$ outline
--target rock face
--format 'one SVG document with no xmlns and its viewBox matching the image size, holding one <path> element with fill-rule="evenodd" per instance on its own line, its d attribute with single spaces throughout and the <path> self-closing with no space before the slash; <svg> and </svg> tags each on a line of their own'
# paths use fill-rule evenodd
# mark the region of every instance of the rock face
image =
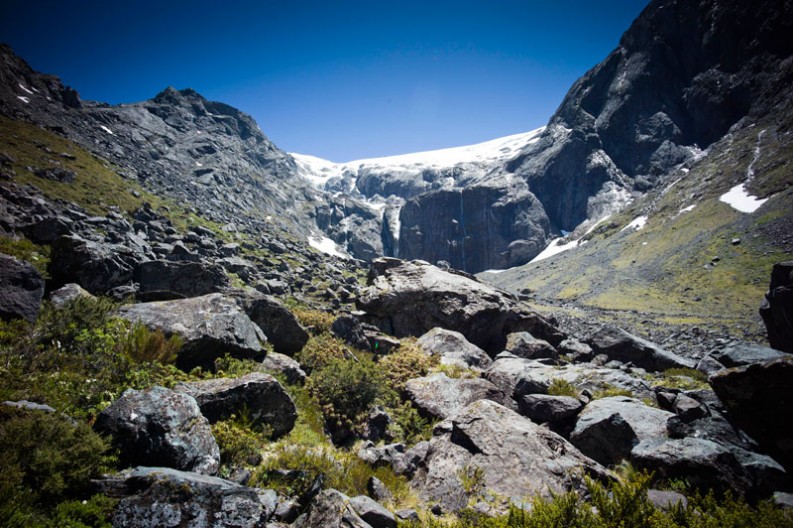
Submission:
<svg viewBox="0 0 793 528">
<path fill-rule="evenodd" d="M 113 512 L 112 525 L 130 528 L 141 528 L 190 526 L 194 528 L 243 527 L 263 528 L 275 509 L 276 494 L 272 491 L 246 487 L 220 478 L 166 468 L 152 467 L 139 467 L 104 480 L 99 483 L 110 495 L 121 499 Z"/>
<path fill-rule="evenodd" d="M 727 409 L 729 418 L 753 437 L 763 449 L 785 466 L 789 472 L 793 472 L 793 426 L 789 420 L 784 418 L 790 415 L 790 410 L 793 405 L 793 356 L 720 371 L 708 379 L 714 390 Z"/>
<path fill-rule="evenodd" d="M 138 297 L 147 300 L 161 300 L 200 296 L 219 292 L 230 286 L 230 282 L 221 267 L 203 262 L 177 262 L 158 260 L 140 263 L 134 271 L 132 279 L 140 285 Z"/>
<path fill-rule="evenodd" d="M 0 253 L 0 318 L 5 320 L 16 319 L 25 319 L 31 322 L 36 320 L 41 302 L 44 294 L 44 281 L 36 269 L 31 265 L 16 258 Z"/>
<path fill-rule="evenodd" d="M 482 349 L 468 342 L 461 333 L 437 327 L 431 330 L 420 337 L 417 341 L 418 346 L 430 355 L 439 356 L 442 365 L 455 365 L 476 370 L 484 370 L 493 362 Z"/>
<path fill-rule="evenodd" d="M 515 331 L 527 331 L 538 337 L 553 342 L 561 342 L 562 336 L 550 323 L 524 305 L 515 301 L 502 292 L 466 276 L 451 273 L 420 261 L 406 262 L 395 259 L 378 259 L 372 262 L 368 287 L 361 292 L 357 305 L 371 316 L 383 330 L 399 337 L 408 336 L 419 336 L 436 327 L 460 332 L 470 342 L 493 355 L 502 350 L 508 334 Z"/>
<path fill-rule="evenodd" d="M 282 436 L 293 428 L 297 415 L 295 406 L 291 398 L 276 379 L 266 373 L 252 373 L 236 379 L 216 379 L 178 384 L 174 390 L 192 396 L 197 402 L 203 415 L 212 423 L 228 418 L 235 413 L 238 417 L 247 412 L 252 422 L 271 426 L 275 438 Z"/>
<path fill-rule="evenodd" d="M 592 347 L 596 354 L 606 354 L 609 358 L 626 363 L 630 363 L 650 371 L 661 371 L 672 368 L 691 368 L 695 366 L 694 362 L 671 353 L 648 341 L 615 327 L 605 326 L 589 338 L 588 344 Z"/>
<path fill-rule="evenodd" d="M 481 492 L 494 492 L 518 501 L 527 496 L 542 495 L 580 487 L 584 473 L 597 478 L 607 478 L 606 472 L 600 465 L 583 455 L 563 438 L 498 404 L 488 400 L 481 400 L 468 406 L 454 417 L 436 426 L 426 457 L 412 481 L 422 499 L 436 501 L 447 511 L 456 511 L 467 505 L 470 494 Z M 465 489 L 462 478 L 470 479 L 474 484 Z"/>
<path fill-rule="evenodd" d="M 423 415 L 430 417 L 444 419 L 452 417 L 458 412 L 471 403 L 485 399 L 495 401 L 503 405 L 510 406 L 509 398 L 493 384 L 483 378 L 467 379 L 448 378 L 443 372 L 426 377 L 413 379 L 408 381 L 405 386 L 405 391 L 408 397 Z"/>
<path fill-rule="evenodd" d="M 217 474 L 220 462 L 220 452 L 206 419 L 202 414 L 196 400 L 190 396 L 157 386 L 141 391 L 129 389 L 97 417 L 95 427 L 98 432 L 110 435 L 114 445 L 119 451 L 121 464 L 128 466 L 144 465 L 161 466 L 211 475 Z"/>
<path fill-rule="evenodd" d="M 605 465 L 612 465 L 623 459 L 629 459 L 633 448 L 643 440 L 657 438 L 665 438 L 667 434 L 667 420 L 675 415 L 669 412 L 650 407 L 635 399 L 624 397 L 608 397 L 590 402 L 579 415 L 575 427 L 570 436 L 570 441 L 586 455 Z"/>
<path fill-rule="evenodd" d="M 178 367 L 188 371 L 197 366 L 212 368 L 214 360 L 227 353 L 240 358 L 252 358 L 262 353 L 261 342 L 266 340 L 260 329 L 242 312 L 234 301 L 220 294 L 211 294 L 205 296 L 179 300 L 144 303 L 123 306 L 118 310 L 121 316 L 133 322 L 139 322 L 152 329 L 160 329 L 167 335 L 177 334 L 182 338 L 183 344 L 176 361 Z"/>
<path fill-rule="evenodd" d="M 770 285 L 760 308 L 760 313 L 767 329 L 769 342 L 773 348 L 789 353 L 793 353 L 793 260 L 775 264 L 772 270 Z"/>
</svg>

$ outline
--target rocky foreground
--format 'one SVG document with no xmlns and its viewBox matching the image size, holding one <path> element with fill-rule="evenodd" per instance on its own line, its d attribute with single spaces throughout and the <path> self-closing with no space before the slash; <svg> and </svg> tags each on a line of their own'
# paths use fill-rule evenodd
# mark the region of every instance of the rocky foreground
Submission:
<svg viewBox="0 0 793 528">
<path fill-rule="evenodd" d="M 259 372 L 126 390 L 96 414 L 93 430 L 109 438 L 118 455 L 118 472 L 93 480 L 94 491 L 117 500 L 112 512 L 113 526 L 329 526 L 390 527 L 430 510 L 438 515 L 472 508 L 493 516 L 532 497 L 586 490 L 586 478 L 607 483 L 617 478 L 611 469 L 624 461 L 653 472 L 659 482 L 684 481 L 694 490 L 734 493 L 751 501 L 772 497 L 789 502 L 793 459 L 793 430 L 787 420 L 793 381 L 793 356 L 780 350 L 740 343 L 717 349 L 695 362 L 613 326 L 603 326 L 583 336 L 558 325 L 552 317 L 541 316 L 517 298 L 462 273 L 421 262 L 384 258 L 373 260 L 364 286 L 356 280 L 352 263 L 307 252 L 295 254 L 307 268 L 286 265 L 274 272 L 271 259 L 243 259 L 240 246 L 223 242 L 209 229 L 181 233 L 145 207 L 133 215 L 135 226 L 117 213 L 92 218 L 71 206 L 49 203 L 30 189 L 7 184 L 5 226 L 51 244 L 49 304 L 65 309 L 76 299 L 110 295 L 124 301 L 114 309 L 116 318 L 179 338 L 180 346 L 174 365 L 183 372 L 211 371 L 220 359 L 253 360 Z M 283 302 L 287 288 L 291 297 L 334 306 L 330 334 L 346 343 L 344 365 L 372 357 L 376 368 L 412 346 L 440 367 L 402 381 L 400 397 L 434 425 L 429 439 L 412 442 L 389 433 L 390 413 L 372 404 L 366 408 L 365 428 L 325 415 L 325 433 L 341 449 L 372 468 L 385 468 L 407 482 L 416 498 L 411 509 L 398 508 L 391 491 L 376 477 L 369 478 L 367 495 L 351 497 L 326 486 L 321 475 L 294 496 L 252 481 L 250 469 L 227 470 L 212 425 L 242 414 L 266 426 L 271 442 L 291 434 L 301 413 L 288 388 L 320 374 L 317 365 L 301 365 L 308 342 L 327 329 L 307 328 Z M 35 321 L 45 294 L 45 282 L 33 265 L 3 254 L 0 312 L 4 318 Z M 791 263 L 778 264 L 763 308 L 772 342 L 782 349 L 789 343 Z M 32 413 L 56 411 L 38 403 L 8 401 L 3 404 Z M 325 291 L 299 278 L 320 275 L 328 282 Z M 283 476 L 300 469 L 286 467 L 269 472 Z M 249 469 L 262 462 L 258 453 Z"/>
</svg>

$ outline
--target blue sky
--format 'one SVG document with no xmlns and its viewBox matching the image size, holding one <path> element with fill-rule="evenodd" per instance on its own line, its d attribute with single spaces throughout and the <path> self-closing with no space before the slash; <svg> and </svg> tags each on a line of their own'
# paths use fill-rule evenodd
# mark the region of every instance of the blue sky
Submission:
<svg viewBox="0 0 793 528">
<path fill-rule="evenodd" d="M 615 48 L 622 34 L 644 7 L 648 0 L 466 1 L 232 1 L 65 1 L 1 0 L 0 5 L 0 41 L 8 43 L 37 70 L 58 75 L 85 98 L 115 103 L 147 100 L 167 86 L 195 89 L 210 99 L 226 102 L 252 115 L 266 134 L 282 149 L 342 161 L 469 144 L 526 131 L 545 124 L 573 82 Z"/>
</svg>

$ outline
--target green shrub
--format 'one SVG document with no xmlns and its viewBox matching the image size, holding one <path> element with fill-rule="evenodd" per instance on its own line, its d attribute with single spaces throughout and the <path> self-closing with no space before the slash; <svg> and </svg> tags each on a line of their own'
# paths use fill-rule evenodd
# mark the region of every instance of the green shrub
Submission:
<svg viewBox="0 0 793 528">
<path fill-rule="evenodd" d="M 312 330 L 314 334 L 328 333 L 332 324 L 336 317 L 331 313 L 305 307 L 294 307 L 290 309 L 302 325 Z"/>
<path fill-rule="evenodd" d="M 234 415 L 227 420 L 220 421 L 212 425 L 212 432 L 220 448 L 221 458 L 221 474 L 228 476 L 233 469 L 245 466 L 255 466 L 260 463 L 262 446 L 268 442 L 271 431 L 251 423 L 245 419 L 239 419 Z"/>
<path fill-rule="evenodd" d="M 41 246 L 37 245 L 25 238 L 16 239 L 5 236 L 0 236 L 0 252 L 12 256 L 16 257 L 31 264 L 40 273 L 43 278 L 49 278 L 47 269 L 49 262 L 50 246 Z"/>
<path fill-rule="evenodd" d="M 297 354 L 296 358 L 306 372 L 310 374 L 314 370 L 322 368 L 334 360 L 343 360 L 348 356 L 345 350 L 349 350 L 350 347 L 343 341 L 327 333 L 322 333 L 311 337 L 301 351 Z"/>
<path fill-rule="evenodd" d="M 389 427 L 389 431 L 394 438 L 394 441 L 401 442 L 411 445 L 423 440 L 429 440 L 432 435 L 432 430 L 435 424 L 422 417 L 417 410 L 411 403 L 406 401 L 394 404 L 386 408 L 393 421 Z"/>
<path fill-rule="evenodd" d="M 708 389 L 709 385 L 707 381 L 707 376 L 702 372 L 698 370 L 689 368 L 675 368 L 668 369 L 662 373 L 662 378 L 655 383 L 656 386 L 662 386 L 684 390 L 693 390 Z"/>
<path fill-rule="evenodd" d="M 160 329 L 152 331 L 140 323 L 136 323 L 130 328 L 121 344 L 122 349 L 129 359 L 137 363 L 151 363 L 170 364 L 175 362 L 177 354 L 183 343 L 182 339 L 175 334 L 167 338 Z"/>
<path fill-rule="evenodd" d="M 622 389 L 610 384 L 605 384 L 602 388 L 595 390 L 592 395 L 593 400 L 609 397 L 621 396 L 634 398 L 635 396 L 633 392 L 627 389 Z"/>
<path fill-rule="evenodd" d="M 214 363 L 215 371 L 213 377 L 229 377 L 234 378 L 243 376 L 255 372 L 261 371 L 260 364 L 250 359 L 239 359 L 226 354 L 221 358 L 217 358 Z"/>
<path fill-rule="evenodd" d="M 550 383 L 547 392 L 548 395 L 559 396 L 569 396 L 577 399 L 580 395 L 579 392 L 573 384 L 561 378 L 553 378 Z"/>
<path fill-rule="evenodd" d="M 431 369 L 439 364 L 439 359 L 426 353 L 412 340 L 403 340 L 401 345 L 396 351 L 379 359 L 378 363 L 384 373 L 391 388 L 401 393 L 404 389 L 406 382 L 411 379 L 422 377 L 427 375 Z"/>
</svg>

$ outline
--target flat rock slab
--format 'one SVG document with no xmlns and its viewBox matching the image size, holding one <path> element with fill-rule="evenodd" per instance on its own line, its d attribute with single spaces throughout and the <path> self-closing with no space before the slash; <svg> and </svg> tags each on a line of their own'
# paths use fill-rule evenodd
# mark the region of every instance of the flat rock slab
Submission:
<svg viewBox="0 0 793 528">
<path fill-rule="evenodd" d="M 158 300 L 195 297 L 220 292 L 230 286 L 230 281 L 221 267 L 205 262 L 197 262 L 157 260 L 143 262 L 136 267 L 133 274 L 133 280 L 140 285 L 138 297 L 145 301 L 147 297 L 158 296 Z"/>
<path fill-rule="evenodd" d="M 240 358 L 252 358 L 262 354 L 262 342 L 267 340 L 262 332 L 238 306 L 235 300 L 216 293 L 199 297 L 177 300 L 142 303 L 124 306 L 119 309 L 119 315 L 128 320 L 141 323 L 151 329 L 160 329 L 167 335 L 178 335 L 183 341 L 183 345 L 177 357 L 176 364 L 179 368 L 188 371 L 197 366 L 208 369 L 213 368 L 214 360 L 227 354 Z"/>
<path fill-rule="evenodd" d="M 357 301 L 357 306 L 379 321 L 379 325 L 383 330 L 399 337 L 420 336 L 437 327 L 462 333 L 468 341 L 493 355 L 503 350 L 507 334 L 517 331 L 527 331 L 539 338 L 558 344 L 564 337 L 555 327 L 539 315 L 504 292 L 479 282 L 470 276 L 445 271 L 422 261 L 407 262 L 391 258 L 379 258 L 372 261 L 368 287 L 362 291 Z"/>
<path fill-rule="evenodd" d="M 581 401 L 575 398 L 567 396 L 557 396 L 541 394 L 532 394 L 521 397 L 518 401 L 519 412 L 524 416 L 539 424 L 546 423 L 559 423 L 571 420 L 580 412 L 584 405 Z"/>
<path fill-rule="evenodd" d="M 126 528 L 176 527 L 187 526 L 194 528 L 240 527 L 263 527 L 274 511 L 277 503 L 277 494 L 273 491 L 246 487 L 224 479 L 166 468 L 154 467 L 138 467 L 97 483 L 110 495 L 120 498 L 112 517 L 113 526 L 122 526 Z"/>
<path fill-rule="evenodd" d="M 228 418 L 232 415 L 240 416 L 245 412 L 253 422 L 265 424 L 272 428 L 272 435 L 276 438 L 288 433 L 294 426 L 297 416 L 295 404 L 279 382 L 271 375 L 259 372 L 232 379 L 215 379 L 177 384 L 174 390 L 192 396 L 197 402 L 203 415 L 212 423 Z"/>
<path fill-rule="evenodd" d="M 220 452 L 207 420 L 201 413 L 199 406 L 193 397 L 161 387 L 156 386 L 142 391 L 129 389 L 99 415 L 94 427 L 100 433 L 110 435 L 119 453 L 121 464 L 127 466 L 145 465 L 150 466 L 162 466 L 212 475 L 218 472 L 220 461 Z"/>
<path fill-rule="evenodd" d="M 665 350 L 659 346 L 644 339 L 612 326 L 604 326 L 589 338 L 588 343 L 596 354 L 604 354 L 611 359 L 625 363 L 629 363 L 649 371 L 658 372 L 673 368 L 694 368 L 695 362 Z"/>
<path fill-rule="evenodd" d="M 445 419 L 451 417 L 468 405 L 476 401 L 486 399 L 495 401 L 503 405 L 510 406 L 509 398 L 492 383 L 482 378 L 466 379 L 450 378 L 443 373 L 439 373 L 429 376 L 410 380 L 406 383 L 405 390 L 409 398 L 422 414 L 435 418 Z"/>
<path fill-rule="evenodd" d="M 489 367 L 492 363 L 491 358 L 480 348 L 467 341 L 462 333 L 441 328 L 434 328 L 417 339 L 417 345 L 430 355 L 439 356 L 442 365 L 455 365 L 480 371 Z"/>
<path fill-rule="evenodd" d="M 412 483 L 422 499 L 439 503 L 445 511 L 457 511 L 467 506 L 469 495 L 461 479 L 462 474 L 479 483 L 482 491 L 495 493 L 517 502 L 528 496 L 546 496 L 582 486 L 584 474 L 601 479 L 609 479 L 608 473 L 601 465 L 582 454 L 561 436 L 535 424 L 530 420 L 490 400 L 481 400 L 468 406 L 454 417 L 436 426 L 433 437 L 430 441 L 427 454 L 414 477 Z"/>
</svg>

